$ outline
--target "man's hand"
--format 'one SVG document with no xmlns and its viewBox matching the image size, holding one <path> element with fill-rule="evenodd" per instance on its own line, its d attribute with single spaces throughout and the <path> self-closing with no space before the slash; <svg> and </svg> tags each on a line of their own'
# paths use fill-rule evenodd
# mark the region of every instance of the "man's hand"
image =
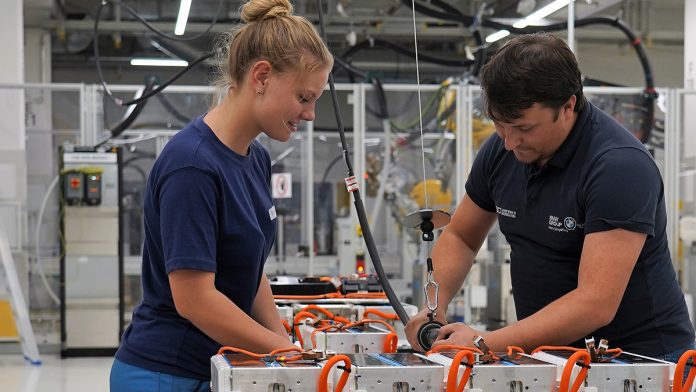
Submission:
<svg viewBox="0 0 696 392">
<path fill-rule="evenodd" d="M 417 333 L 421 326 L 429 320 L 428 315 L 431 312 L 427 309 L 422 309 L 419 313 L 412 317 L 405 327 L 406 336 L 413 349 L 417 351 L 424 351 L 422 347 L 418 344 L 417 339 Z M 445 314 L 438 313 L 435 320 L 445 324 Z"/>
<path fill-rule="evenodd" d="M 440 345 L 457 345 L 461 346 L 474 347 L 473 340 L 478 336 L 483 334 L 479 331 L 475 330 L 464 323 L 452 323 L 442 327 L 436 340 L 433 344 L 433 348 Z"/>
</svg>

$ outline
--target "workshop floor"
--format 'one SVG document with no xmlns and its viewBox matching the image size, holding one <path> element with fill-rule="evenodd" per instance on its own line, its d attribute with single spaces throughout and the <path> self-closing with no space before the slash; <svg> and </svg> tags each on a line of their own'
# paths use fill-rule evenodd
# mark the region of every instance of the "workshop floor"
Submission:
<svg viewBox="0 0 696 392">
<path fill-rule="evenodd" d="M 2 392 L 36 392 L 41 391 L 64 392 L 96 392 L 109 390 L 109 375 L 113 358 L 78 358 L 62 359 L 57 355 L 42 355 L 43 364 L 39 366 L 33 366 L 24 361 L 21 355 L 15 354 L 11 355 L 0 355 L 0 383 Z"/>
</svg>

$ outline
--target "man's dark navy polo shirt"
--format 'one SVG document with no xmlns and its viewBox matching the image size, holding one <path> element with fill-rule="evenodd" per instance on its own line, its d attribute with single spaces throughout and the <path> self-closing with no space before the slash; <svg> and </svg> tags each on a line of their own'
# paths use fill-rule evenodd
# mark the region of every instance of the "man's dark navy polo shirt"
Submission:
<svg viewBox="0 0 696 392">
<path fill-rule="evenodd" d="M 641 252 L 615 317 L 611 323 L 589 334 L 597 338 L 608 339 L 611 346 L 639 354 L 659 356 L 690 345 L 694 340 L 694 332 L 670 257 L 666 234 L 666 216 L 663 185 L 658 167 L 644 146 L 614 119 L 589 103 L 579 115 L 568 137 L 542 169 L 518 161 L 513 153 L 505 150 L 503 140 L 495 135 L 488 140 L 477 155 L 466 185 L 467 195 L 482 209 L 496 213 L 500 228 L 511 248 L 511 277 L 518 319 L 526 318 L 577 287 L 579 263 L 585 235 L 617 228 L 647 234 L 647 240 Z M 583 341 L 578 341 L 573 344 L 583 348 Z"/>
</svg>

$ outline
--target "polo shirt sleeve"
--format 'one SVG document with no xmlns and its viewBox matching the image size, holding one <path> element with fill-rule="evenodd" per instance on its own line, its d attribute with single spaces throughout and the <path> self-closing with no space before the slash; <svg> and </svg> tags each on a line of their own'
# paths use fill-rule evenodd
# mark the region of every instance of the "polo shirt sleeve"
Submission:
<svg viewBox="0 0 696 392">
<path fill-rule="evenodd" d="M 216 249 L 218 229 L 217 207 L 218 203 L 218 190 L 213 176 L 199 169 L 191 167 L 186 167 L 171 172 L 162 179 L 159 188 L 159 206 L 161 239 L 167 275 L 176 269 L 189 269 L 216 272 Z"/>
<path fill-rule="evenodd" d="M 490 179 L 490 168 L 492 164 L 496 143 L 499 137 L 494 133 L 485 143 L 474 159 L 470 173 L 465 185 L 465 189 L 466 193 L 473 202 L 481 208 L 490 212 L 495 212 L 495 203 L 490 190 L 489 177 Z"/>
<path fill-rule="evenodd" d="M 652 158 L 647 153 L 636 148 L 628 147 L 609 150 L 598 159 L 589 172 L 583 191 L 585 208 L 585 233 L 601 232 L 618 228 L 646 234 L 652 238 L 655 233 L 655 219 L 657 209 L 663 196 L 664 189 L 659 171 Z"/>
</svg>

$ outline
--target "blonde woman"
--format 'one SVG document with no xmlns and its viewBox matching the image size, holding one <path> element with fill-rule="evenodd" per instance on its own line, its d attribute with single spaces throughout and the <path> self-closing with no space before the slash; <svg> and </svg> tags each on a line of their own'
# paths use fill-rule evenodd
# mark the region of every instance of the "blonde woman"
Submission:
<svg viewBox="0 0 696 392">
<path fill-rule="evenodd" d="M 262 133 L 277 141 L 288 141 L 303 121 L 313 121 L 316 101 L 322 93 L 333 63 L 332 56 L 309 21 L 292 13 L 294 7 L 286 0 L 250 0 L 241 9 L 243 23 L 230 33 L 224 70 L 228 93 L 218 105 L 192 122 L 171 139 L 156 162 L 148 179 L 144 208 L 146 236 L 143 254 L 143 301 L 134 311 L 132 323 L 124 334 L 111 371 L 111 391 L 203 391 L 209 389 L 210 371 L 209 358 L 224 344 L 263 353 L 282 348 L 292 348 L 275 308 L 269 283 L 263 271 L 264 262 L 274 241 L 276 229 L 275 210 L 269 187 L 271 171 L 269 153 L 254 139 Z"/>
</svg>

